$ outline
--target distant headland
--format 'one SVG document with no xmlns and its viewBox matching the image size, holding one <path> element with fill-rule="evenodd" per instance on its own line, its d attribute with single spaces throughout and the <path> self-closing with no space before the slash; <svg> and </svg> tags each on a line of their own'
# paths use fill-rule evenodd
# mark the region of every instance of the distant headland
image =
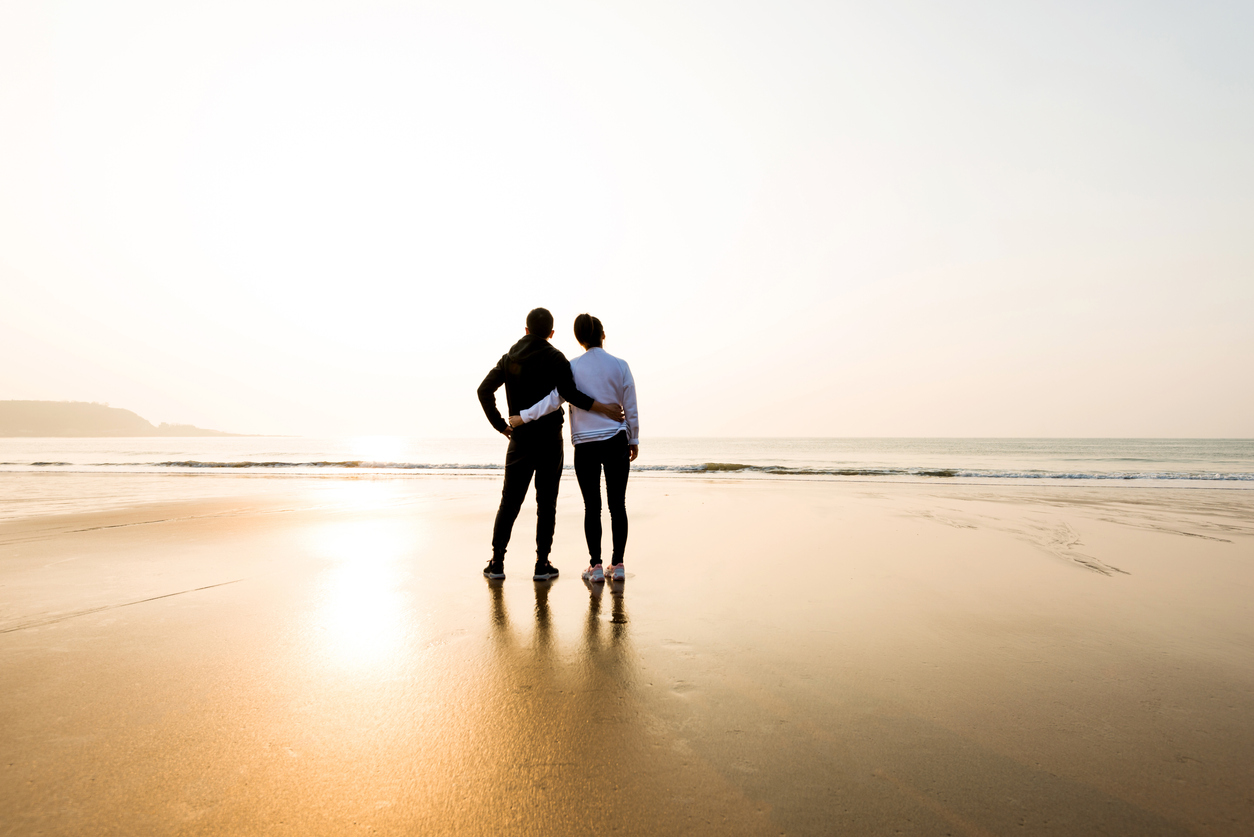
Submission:
<svg viewBox="0 0 1254 837">
<path fill-rule="evenodd" d="M 131 411 L 96 403 L 65 401 L 10 401 L 0 401 L 0 437 L 151 437 L 226 436 L 241 435 L 180 424 L 153 424 Z"/>
</svg>

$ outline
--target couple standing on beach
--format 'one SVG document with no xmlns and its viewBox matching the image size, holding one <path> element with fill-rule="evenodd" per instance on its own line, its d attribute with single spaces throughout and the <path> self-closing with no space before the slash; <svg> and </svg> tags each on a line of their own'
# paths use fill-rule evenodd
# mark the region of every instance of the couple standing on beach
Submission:
<svg viewBox="0 0 1254 837">
<path fill-rule="evenodd" d="M 499 361 L 478 387 L 478 397 L 491 425 L 510 440 L 506 457 L 504 483 L 492 538 L 493 555 L 483 572 L 490 579 L 504 579 L 504 557 L 513 526 L 534 475 L 537 510 L 535 581 L 557 578 L 559 571 L 549 561 L 555 525 L 556 505 L 564 459 L 562 402 L 571 404 L 571 433 L 575 451 L 575 472 L 585 505 L 584 529 L 591 561 L 581 577 L 590 582 L 603 582 L 607 576 L 601 558 L 601 473 L 604 469 L 611 523 L 613 548 L 609 578 L 624 579 L 623 557 L 628 533 L 625 496 L 631 461 L 637 459 L 639 426 L 634 381 L 627 363 L 602 349 L 605 335 L 601 320 L 584 313 L 575 318 L 573 333 L 586 352 L 570 362 L 548 342 L 553 335 L 553 317 L 547 309 L 537 308 L 527 314 L 525 334 Z M 495 392 L 504 384 L 510 416 L 507 422 L 496 405 Z"/>
</svg>

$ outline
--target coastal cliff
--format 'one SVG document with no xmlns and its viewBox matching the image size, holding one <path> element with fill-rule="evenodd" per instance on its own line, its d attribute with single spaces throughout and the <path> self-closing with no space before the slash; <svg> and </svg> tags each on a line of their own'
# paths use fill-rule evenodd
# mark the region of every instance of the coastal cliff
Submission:
<svg viewBox="0 0 1254 837">
<path fill-rule="evenodd" d="M 181 424 L 166 424 L 154 425 L 132 411 L 96 403 L 84 402 L 24 401 L 0 401 L 0 437 L 82 437 L 223 436 L 238 435 Z"/>
</svg>

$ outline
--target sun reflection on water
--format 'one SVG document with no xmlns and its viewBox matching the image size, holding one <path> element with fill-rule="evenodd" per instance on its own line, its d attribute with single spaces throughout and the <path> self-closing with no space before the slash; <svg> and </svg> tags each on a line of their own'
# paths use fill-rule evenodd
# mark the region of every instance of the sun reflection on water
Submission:
<svg viewBox="0 0 1254 837">
<path fill-rule="evenodd" d="M 369 462 L 395 462 L 403 459 L 408 446 L 407 441 L 404 437 L 396 436 L 359 436 L 349 440 L 350 451 L 354 459 Z"/>
</svg>

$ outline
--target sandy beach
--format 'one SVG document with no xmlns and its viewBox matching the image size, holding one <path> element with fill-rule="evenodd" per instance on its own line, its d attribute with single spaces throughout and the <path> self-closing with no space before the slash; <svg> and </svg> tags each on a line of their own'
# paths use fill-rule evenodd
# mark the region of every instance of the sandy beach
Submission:
<svg viewBox="0 0 1254 837">
<path fill-rule="evenodd" d="M 630 484 L 632 531 L 625 584 L 590 590 L 577 575 L 584 564 L 579 496 L 571 476 L 563 483 L 554 560 L 564 575 L 550 585 L 530 581 L 532 501 L 519 519 L 502 584 L 482 579 L 500 477 L 426 475 L 420 478 L 274 479 L 209 498 L 180 496 L 197 478 L 170 477 L 170 502 L 0 522 L 0 833 L 7 834 L 1068 834 L 1250 834 L 1254 819 L 1254 491 L 1215 489 L 643 477 Z M 51 475 L 0 474 L 10 494 Z"/>
</svg>

